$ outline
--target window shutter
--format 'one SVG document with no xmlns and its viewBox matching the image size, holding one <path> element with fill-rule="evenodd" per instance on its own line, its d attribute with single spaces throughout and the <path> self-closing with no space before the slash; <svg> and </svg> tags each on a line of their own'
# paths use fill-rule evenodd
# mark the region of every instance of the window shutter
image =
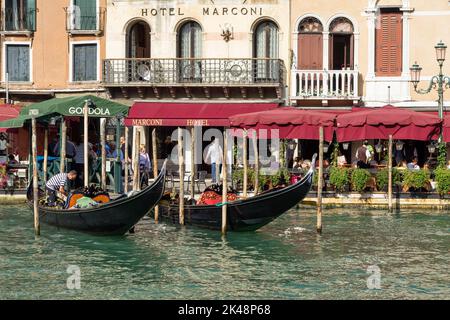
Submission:
<svg viewBox="0 0 450 320">
<path fill-rule="evenodd" d="M 299 70 L 323 70 L 323 38 L 322 34 L 310 34 L 306 33 L 304 34 L 299 34 L 298 51 L 298 66 Z"/>
<path fill-rule="evenodd" d="M 97 30 L 97 15 L 96 0 L 74 0 L 74 5 L 79 7 L 79 11 L 78 11 L 80 15 L 79 19 L 80 23 L 79 30 Z"/>
<path fill-rule="evenodd" d="M 73 81 L 97 81 L 97 44 L 89 44 L 87 45 L 74 45 L 73 52 Z"/>
<path fill-rule="evenodd" d="M 6 68 L 9 75 L 9 81 L 26 82 L 30 81 L 30 53 L 28 45 L 7 45 L 6 52 L 7 50 L 7 64 Z"/>
<path fill-rule="evenodd" d="M 400 76 L 402 69 L 402 14 L 399 12 L 382 12 L 380 16 L 380 28 L 376 32 L 376 76 Z"/>
<path fill-rule="evenodd" d="M 36 30 L 36 0 L 27 0 L 26 3 L 26 10 L 25 8 L 27 26 L 27 30 L 34 31 Z"/>
</svg>

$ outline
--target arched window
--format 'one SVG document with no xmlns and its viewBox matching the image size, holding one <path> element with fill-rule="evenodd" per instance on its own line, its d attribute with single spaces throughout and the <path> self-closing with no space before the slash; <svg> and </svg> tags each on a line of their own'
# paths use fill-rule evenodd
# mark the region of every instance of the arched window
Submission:
<svg viewBox="0 0 450 320">
<path fill-rule="evenodd" d="M 330 70 L 335 70 L 354 69 L 354 28 L 352 22 L 348 18 L 342 17 L 338 17 L 331 22 L 329 29 L 330 34 L 329 41 L 329 66 Z"/>
<path fill-rule="evenodd" d="M 273 22 L 269 21 L 263 21 L 257 25 L 254 35 L 254 58 L 266 58 L 277 59 L 279 56 L 279 44 L 278 29 L 277 25 Z"/>
<path fill-rule="evenodd" d="M 127 36 L 128 40 L 127 57 L 130 58 L 151 58 L 151 49 L 150 26 L 146 22 L 142 21 L 138 21 L 131 25 L 129 28 Z"/>
<path fill-rule="evenodd" d="M 316 17 L 307 17 L 302 19 L 299 25 L 298 33 L 298 70 L 323 70 L 323 25 Z"/>
<path fill-rule="evenodd" d="M 190 21 L 183 24 L 180 28 L 178 34 L 178 58 L 202 58 L 202 31 L 201 27 L 198 23 L 193 21 Z"/>
</svg>

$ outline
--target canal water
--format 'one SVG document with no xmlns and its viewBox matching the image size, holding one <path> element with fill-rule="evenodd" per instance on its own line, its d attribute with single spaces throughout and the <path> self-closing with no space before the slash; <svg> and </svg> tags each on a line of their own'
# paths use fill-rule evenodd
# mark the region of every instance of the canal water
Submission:
<svg viewBox="0 0 450 320">
<path fill-rule="evenodd" d="M 31 212 L 23 206 L 1 206 L 0 211 L 0 299 L 389 299 L 393 298 L 420 299 L 450 299 L 450 212 L 432 213 L 404 211 L 400 214 L 388 214 L 384 211 L 337 209 L 325 210 L 323 236 L 316 235 L 314 209 L 308 207 L 292 211 L 255 233 L 231 233 L 223 240 L 218 233 L 197 229 L 177 228 L 162 224 L 156 225 L 147 218 L 136 227 L 136 234 L 123 237 L 95 237 L 42 225 L 42 234 L 38 239 L 34 237 Z M 71 266 L 69 271 L 80 270 L 80 289 L 68 289 L 67 280 L 71 275 L 66 271 Z M 77 284 L 71 277 L 68 284 Z"/>
</svg>

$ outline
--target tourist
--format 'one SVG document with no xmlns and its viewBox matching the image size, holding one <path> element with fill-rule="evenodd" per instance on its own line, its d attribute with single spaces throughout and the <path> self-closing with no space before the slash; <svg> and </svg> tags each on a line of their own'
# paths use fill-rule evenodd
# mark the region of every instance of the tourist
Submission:
<svg viewBox="0 0 450 320">
<path fill-rule="evenodd" d="M 150 172 L 151 168 L 151 163 L 149 155 L 146 151 L 146 148 L 144 144 L 142 144 L 140 145 L 139 162 L 139 166 L 140 168 L 146 170 L 144 171 Z"/>
<path fill-rule="evenodd" d="M 66 195 L 65 189 L 64 186 L 68 183 L 75 180 L 77 177 L 77 173 L 74 169 L 68 173 L 60 173 L 55 175 L 51 178 L 50 178 L 46 184 L 46 189 L 49 199 L 48 197 L 48 202 L 49 206 L 54 206 L 56 201 L 57 196 L 57 192 L 59 192 L 64 195 Z"/>
<path fill-rule="evenodd" d="M 131 156 L 132 150 L 131 146 L 128 142 L 128 151 L 126 155 L 125 152 L 125 137 L 121 136 L 123 137 L 120 137 L 120 148 L 122 152 L 123 155 L 126 156 L 129 161 L 131 160 L 132 154 Z"/>
<path fill-rule="evenodd" d="M 357 165 L 358 168 L 369 168 L 368 162 L 371 156 L 368 146 L 369 144 L 367 140 L 366 139 L 363 143 L 363 145 L 358 148 L 356 153 Z"/>
<path fill-rule="evenodd" d="M 6 156 L 8 152 L 8 150 L 9 144 L 6 136 L 4 132 L 0 133 L 0 156 Z"/>
<path fill-rule="evenodd" d="M 299 158 L 301 157 L 295 157 L 292 168 L 295 169 L 300 169 L 302 166 L 303 161 Z"/>
<path fill-rule="evenodd" d="M 339 152 L 339 156 L 337 158 L 337 163 L 338 167 L 344 167 L 347 163 L 347 161 L 345 155 L 344 156 L 340 150 Z"/>
<path fill-rule="evenodd" d="M 118 156 L 118 152 L 116 146 L 117 145 L 113 142 L 110 142 L 109 145 L 109 153 L 107 154 L 107 158 L 111 158 L 116 159 Z M 122 151 L 119 148 L 119 154 L 120 160 L 122 163 L 124 159 Z"/>
<path fill-rule="evenodd" d="M 58 143 L 59 139 L 59 136 L 55 136 L 51 141 L 48 146 L 48 155 L 51 157 L 56 157 L 59 155 L 55 154 L 55 148 Z"/>
<path fill-rule="evenodd" d="M 219 143 L 219 140 L 217 139 L 213 136 L 212 138 L 212 142 L 207 148 L 207 153 L 205 158 L 207 158 L 205 160 L 210 162 L 212 167 L 211 171 L 212 179 L 212 183 L 214 184 L 218 182 L 218 174 L 220 171 L 220 166 L 222 162 L 223 158 L 223 152 L 222 148 Z M 217 166 L 218 168 L 215 167 Z"/>
<path fill-rule="evenodd" d="M 76 155 L 76 148 L 74 143 L 68 138 L 67 137 L 66 144 L 66 158 L 69 159 L 73 159 Z M 53 152 L 54 155 L 59 157 L 60 155 L 60 142 L 58 141 L 55 146 Z"/>
<path fill-rule="evenodd" d="M 77 177 L 76 183 L 77 187 L 79 187 L 83 185 L 84 173 L 84 135 L 81 135 L 77 140 L 76 138 L 75 147 L 75 155 L 73 159 L 74 163 L 73 164 L 74 171 L 75 170 L 80 173 Z"/>
<path fill-rule="evenodd" d="M 418 164 L 418 158 L 416 157 L 415 156 L 412 160 L 412 162 L 408 163 L 407 168 L 410 170 L 420 170 L 420 168 Z"/>
<path fill-rule="evenodd" d="M 19 164 L 19 162 L 16 158 L 14 154 L 9 154 L 8 157 L 8 163 L 6 164 L 11 165 L 15 165 Z"/>
<path fill-rule="evenodd" d="M 163 159 L 170 158 L 174 144 L 172 141 L 171 136 L 167 136 L 163 144 L 162 149 L 162 157 Z"/>
</svg>

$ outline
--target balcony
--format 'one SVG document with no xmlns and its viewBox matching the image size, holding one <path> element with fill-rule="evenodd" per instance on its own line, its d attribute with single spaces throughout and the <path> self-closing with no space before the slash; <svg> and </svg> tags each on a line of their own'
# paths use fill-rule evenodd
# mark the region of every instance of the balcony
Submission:
<svg viewBox="0 0 450 320">
<path fill-rule="evenodd" d="M 283 61 L 278 59 L 251 59 L 247 58 L 237 59 L 186 59 L 182 58 L 162 59 L 139 59 L 107 59 L 103 61 L 103 85 L 111 90 L 115 88 L 120 88 L 123 94 L 127 99 L 129 91 L 136 90 L 140 98 L 151 95 L 158 99 L 167 97 L 175 99 L 181 97 L 192 98 L 197 97 L 208 98 L 254 98 L 263 99 L 272 97 L 277 99 L 281 99 L 285 70 Z"/>
<path fill-rule="evenodd" d="M 88 34 L 100 35 L 104 30 L 105 22 L 105 18 L 106 8 L 94 8 L 91 10 L 83 10 L 89 13 L 82 12 L 78 7 L 72 6 L 64 8 L 66 13 L 66 30 L 70 35 L 81 34 L 81 35 L 85 34 L 90 35 Z"/>
<path fill-rule="evenodd" d="M 0 25 L 2 34 L 7 34 L 28 35 L 32 34 L 35 30 L 36 24 L 36 9 L 30 9 L 4 8 L 1 12 L 1 23 Z"/>
<path fill-rule="evenodd" d="M 294 70 L 292 73 L 292 78 L 291 99 L 296 100 L 336 100 L 359 100 L 358 80 L 359 72 L 356 70 Z"/>
</svg>

